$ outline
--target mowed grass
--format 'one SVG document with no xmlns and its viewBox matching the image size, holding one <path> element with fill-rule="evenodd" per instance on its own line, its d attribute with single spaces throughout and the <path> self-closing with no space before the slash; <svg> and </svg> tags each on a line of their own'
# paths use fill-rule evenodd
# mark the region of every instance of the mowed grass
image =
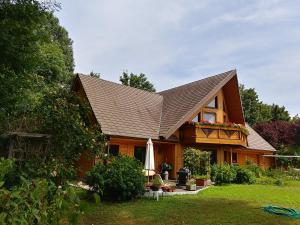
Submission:
<svg viewBox="0 0 300 225">
<path fill-rule="evenodd" d="M 95 224 L 120 224 L 124 225 L 131 224 L 190 224 L 221 225 L 225 224 L 240 225 L 258 224 L 261 225 L 283 225 L 300 224 L 300 219 L 296 219 L 268 214 L 260 208 L 269 204 L 286 207 L 290 207 L 300 211 L 300 182 L 294 182 L 290 182 L 284 186 L 262 185 L 240 185 L 214 186 L 196 195 L 192 195 L 165 197 L 157 202 L 153 200 L 146 199 L 142 199 L 124 203 L 111 203 L 103 202 L 97 205 L 92 203 L 86 203 L 87 207 L 85 214 L 81 218 L 80 224 L 84 225 Z"/>
</svg>

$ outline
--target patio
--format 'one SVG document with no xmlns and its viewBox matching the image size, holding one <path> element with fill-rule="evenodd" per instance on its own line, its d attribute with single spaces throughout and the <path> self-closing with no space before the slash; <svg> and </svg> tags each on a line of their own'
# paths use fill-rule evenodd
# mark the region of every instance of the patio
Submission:
<svg viewBox="0 0 300 225">
<path fill-rule="evenodd" d="M 194 191 L 187 190 L 185 185 L 181 186 L 177 186 L 176 184 L 176 180 L 167 180 L 169 181 L 164 181 L 164 185 L 166 186 L 173 187 L 172 191 L 164 191 L 161 189 L 158 191 L 152 191 L 150 188 L 146 190 L 145 194 L 144 192 L 144 197 L 150 198 L 151 197 L 162 196 L 160 197 L 179 195 L 189 195 L 198 194 L 199 192 L 204 190 L 210 187 L 211 186 L 197 186 L 196 190 Z"/>
</svg>

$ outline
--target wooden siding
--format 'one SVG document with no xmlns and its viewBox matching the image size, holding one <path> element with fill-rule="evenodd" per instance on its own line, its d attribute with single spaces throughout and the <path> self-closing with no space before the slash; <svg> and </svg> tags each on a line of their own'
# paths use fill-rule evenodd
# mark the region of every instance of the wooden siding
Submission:
<svg viewBox="0 0 300 225">
<path fill-rule="evenodd" d="M 224 120 L 224 115 L 228 116 L 227 115 L 225 108 L 224 110 L 224 106 L 223 102 L 225 101 L 224 98 L 223 90 L 220 90 L 217 94 L 206 103 L 206 105 L 210 103 L 216 96 L 218 101 L 217 103 L 218 107 L 219 108 L 213 108 L 205 107 L 199 108 L 199 111 L 190 118 L 189 121 L 192 121 L 195 116 L 200 115 L 200 120 L 204 120 L 204 118 L 203 114 L 206 112 L 211 113 L 215 113 L 216 115 L 216 122 L 221 123 L 227 122 L 225 121 Z"/>
<path fill-rule="evenodd" d="M 164 162 L 168 163 L 173 165 L 173 169 L 170 174 L 171 179 L 176 177 L 176 173 L 182 165 L 183 163 L 183 149 L 181 145 L 179 144 L 166 143 L 160 142 L 155 142 L 154 140 L 154 150 L 155 168 L 156 172 L 161 172 L 161 164 Z M 118 145 L 119 147 L 119 153 L 134 157 L 134 150 L 135 146 L 141 146 L 146 147 L 146 140 L 123 139 L 121 138 L 111 138 L 110 143 L 112 145 Z"/>
</svg>

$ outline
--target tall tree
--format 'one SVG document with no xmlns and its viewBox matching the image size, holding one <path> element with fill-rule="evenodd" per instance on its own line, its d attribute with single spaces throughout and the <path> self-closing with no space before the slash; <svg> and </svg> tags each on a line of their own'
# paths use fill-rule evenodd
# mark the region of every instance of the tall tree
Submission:
<svg viewBox="0 0 300 225">
<path fill-rule="evenodd" d="M 153 84 L 149 81 L 148 80 L 145 74 L 141 73 L 140 75 L 136 75 L 132 73 L 131 72 L 129 76 L 127 72 L 123 72 L 122 76 L 120 76 L 120 80 L 123 85 L 129 86 L 144 90 L 151 92 L 155 92 L 156 91 Z"/>
<path fill-rule="evenodd" d="M 273 104 L 271 107 L 271 120 L 275 121 L 279 120 L 284 121 L 290 121 L 291 119 L 291 118 L 288 111 L 286 110 L 284 106 L 280 106 L 276 104 Z"/>
<path fill-rule="evenodd" d="M 53 10 L 57 8 L 57 3 L 45 3 L 35 0 L 2 0 L 0 4 L 0 86 L 0 129 L 16 129 L 16 124 L 20 125 L 20 121 L 26 121 L 35 110 L 52 88 L 57 88 L 67 85 L 73 76 L 74 63 L 73 58 L 72 41 L 68 36 L 67 31 L 59 25 L 59 21 L 53 14 Z"/>
<path fill-rule="evenodd" d="M 25 131 L 44 132 L 52 135 L 53 144 L 51 154 L 55 157 L 70 163 L 79 156 L 82 151 L 89 149 L 96 154 L 102 150 L 105 139 L 99 127 L 91 125 L 87 117 L 91 112 L 88 104 L 84 104 L 75 94 L 70 91 L 71 81 L 74 76 L 73 72 L 74 66 L 72 43 L 66 30 L 60 25 L 58 20 L 53 13 L 57 6 L 52 0 L 47 3 L 36 0 L 1 0 L 0 5 L 0 101 L 0 133 L 18 129 Z"/>
<path fill-rule="evenodd" d="M 245 120 L 251 125 L 253 125 L 258 122 L 258 117 L 260 113 L 260 102 L 258 96 L 258 95 L 255 90 L 256 89 L 250 88 L 248 89 L 243 85 L 241 83 L 240 88 L 240 93 L 243 107 L 244 111 Z"/>
<path fill-rule="evenodd" d="M 288 112 L 285 108 L 284 106 L 280 106 L 276 104 L 271 104 L 273 105 L 266 104 L 259 100 L 259 97 L 257 93 L 254 88 L 245 88 L 245 86 L 241 84 L 240 87 L 240 91 L 244 112 L 246 122 L 247 122 L 251 125 L 253 125 L 270 121 L 275 121 L 279 120 L 284 121 L 290 121 L 290 116 Z"/>
</svg>

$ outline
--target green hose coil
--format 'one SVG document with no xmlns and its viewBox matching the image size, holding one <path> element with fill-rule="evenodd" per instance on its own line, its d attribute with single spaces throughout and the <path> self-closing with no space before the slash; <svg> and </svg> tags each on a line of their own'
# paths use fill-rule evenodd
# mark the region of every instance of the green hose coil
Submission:
<svg viewBox="0 0 300 225">
<path fill-rule="evenodd" d="M 270 206 L 267 206 L 263 207 L 264 211 L 265 211 L 272 214 L 281 215 L 293 218 L 300 218 L 300 212 L 299 212 L 295 210 L 294 209 L 281 207 L 269 205 Z"/>
</svg>

